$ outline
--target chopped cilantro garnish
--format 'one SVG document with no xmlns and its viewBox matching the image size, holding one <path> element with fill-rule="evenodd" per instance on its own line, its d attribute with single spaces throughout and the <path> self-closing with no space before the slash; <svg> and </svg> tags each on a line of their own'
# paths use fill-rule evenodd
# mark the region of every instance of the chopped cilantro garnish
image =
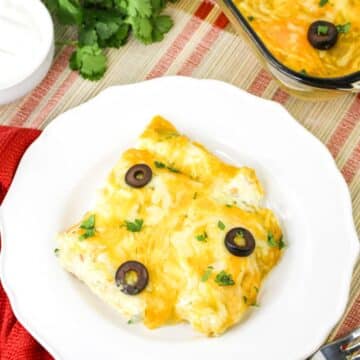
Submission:
<svg viewBox="0 0 360 360">
<path fill-rule="evenodd" d="M 226 204 L 226 207 L 231 208 L 232 208 L 232 205 L 230 204 Z"/>
<path fill-rule="evenodd" d="M 272 233 L 270 232 L 269 231 L 267 238 L 268 245 L 271 247 L 278 247 L 278 244 L 275 239 Z"/>
<path fill-rule="evenodd" d="M 80 228 L 84 230 L 86 230 L 79 236 L 79 240 L 83 240 L 94 236 L 95 234 L 95 214 L 91 215 L 80 224 Z"/>
<path fill-rule="evenodd" d="M 140 232 L 142 228 L 143 224 L 143 220 L 141 219 L 135 219 L 134 222 L 126 221 L 125 219 L 125 225 L 128 231 L 135 232 Z"/>
<path fill-rule="evenodd" d="M 319 2 L 319 6 L 322 7 L 326 5 L 327 3 L 328 5 L 329 0 L 320 0 Z"/>
<path fill-rule="evenodd" d="M 243 301 L 246 305 L 248 301 L 248 298 L 245 296 L 243 296 Z"/>
<path fill-rule="evenodd" d="M 197 240 L 202 242 L 206 242 L 208 237 L 207 233 L 204 231 L 203 233 L 196 236 L 196 238 Z"/>
<path fill-rule="evenodd" d="M 251 22 L 255 20 L 255 17 L 250 15 L 250 16 L 247 17 L 247 19 Z"/>
<path fill-rule="evenodd" d="M 350 31 L 351 27 L 351 23 L 349 21 L 348 23 L 337 25 L 336 27 L 338 31 L 338 33 L 348 33 Z"/>
<path fill-rule="evenodd" d="M 83 240 L 94 236 L 95 234 L 95 229 L 86 229 L 84 233 L 79 236 L 79 240 Z"/>
<path fill-rule="evenodd" d="M 158 168 L 164 168 L 167 166 L 165 164 L 159 161 L 154 161 L 155 166 Z"/>
<path fill-rule="evenodd" d="M 216 275 L 215 280 L 216 283 L 220 286 L 230 286 L 235 284 L 235 283 L 231 275 L 232 274 L 227 274 L 224 270 L 222 271 Z"/>
<path fill-rule="evenodd" d="M 217 225 L 220 230 L 224 230 L 225 228 L 225 224 L 221 221 L 219 220 L 217 224 Z"/>
<path fill-rule="evenodd" d="M 303 69 L 299 72 L 303 75 L 308 75 L 306 70 L 304 69 Z"/>
<path fill-rule="evenodd" d="M 155 166 L 158 168 L 166 168 L 170 171 L 176 173 L 180 173 L 180 170 L 179 170 L 172 166 L 168 166 L 164 163 L 159 161 L 154 161 Z"/>
<path fill-rule="evenodd" d="M 180 173 L 180 170 L 177 169 L 171 166 L 167 166 L 167 169 L 172 172 L 175 173 Z"/>
<path fill-rule="evenodd" d="M 213 269 L 213 267 L 212 266 L 208 266 L 201 278 L 202 283 L 203 282 L 206 282 L 208 280 L 212 273 Z"/>
<path fill-rule="evenodd" d="M 317 28 L 317 34 L 320 35 L 327 35 L 329 30 L 329 27 L 326 25 L 318 25 Z"/>
<path fill-rule="evenodd" d="M 283 236 L 282 235 L 278 242 L 278 245 L 280 250 L 284 248 L 286 244 L 285 244 L 283 240 Z"/>
<path fill-rule="evenodd" d="M 58 256 L 60 249 L 56 248 L 54 249 L 54 253 L 57 257 Z"/>
<path fill-rule="evenodd" d="M 95 226 L 95 214 L 91 215 L 81 223 L 80 228 L 83 229 L 93 229 Z"/>
<path fill-rule="evenodd" d="M 280 250 L 285 247 L 285 244 L 283 240 L 283 236 L 282 235 L 278 241 L 275 240 L 274 235 L 270 232 L 269 231 L 267 238 L 268 245 L 271 247 L 278 247 Z"/>
</svg>

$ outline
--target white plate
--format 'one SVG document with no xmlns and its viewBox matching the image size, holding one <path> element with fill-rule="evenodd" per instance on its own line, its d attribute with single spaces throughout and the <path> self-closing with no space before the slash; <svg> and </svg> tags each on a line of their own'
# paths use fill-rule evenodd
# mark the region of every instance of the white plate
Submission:
<svg viewBox="0 0 360 360">
<path fill-rule="evenodd" d="M 345 309 L 353 266 L 360 248 L 353 223 L 350 198 L 347 187 L 327 149 L 303 128 L 278 104 L 261 100 L 226 84 L 217 81 L 182 78 L 163 78 L 138 84 L 110 88 L 91 101 L 60 116 L 50 124 L 25 154 L 2 208 L 2 224 L 3 246 L 1 266 L 2 280 L 16 315 L 28 330 L 58 359 L 142 359 L 171 360 L 197 358 L 210 359 L 263 359 L 290 360 L 303 359 L 320 345 Z M 267 201 L 280 217 L 289 244 L 282 261 L 267 280 L 260 296 L 261 307 L 250 312 L 245 321 L 218 338 L 206 338 L 193 332 L 187 324 L 150 331 L 139 325 L 127 325 L 125 320 L 92 295 L 82 284 L 61 269 L 53 253 L 55 234 L 75 222 L 92 203 L 94 194 L 123 150 L 130 146 L 155 113 L 165 116 L 182 131 L 233 163 L 250 165 L 256 169 L 267 191 Z"/>
</svg>

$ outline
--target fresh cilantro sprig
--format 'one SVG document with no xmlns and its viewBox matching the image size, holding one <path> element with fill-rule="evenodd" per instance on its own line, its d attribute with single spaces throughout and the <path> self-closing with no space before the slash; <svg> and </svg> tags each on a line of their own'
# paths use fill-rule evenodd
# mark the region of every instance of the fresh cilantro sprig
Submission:
<svg viewBox="0 0 360 360">
<path fill-rule="evenodd" d="M 174 2 L 174 0 L 43 0 L 51 13 L 62 25 L 75 27 L 77 31 L 77 39 L 64 42 L 73 45 L 75 49 L 71 57 L 70 64 L 71 69 L 78 71 L 83 78 L 95 81 L 102 78 L 107 68 L 107 58 L 103 49 L 112 48 L 119 48 L 127 42 L 130 32 L 136 39 L 145 44 L 149 44 L 163 40 L 164 36 L 173 26 L 173 21 L 169 16 L 161 14 L 169 1 Z"/>
</svg>

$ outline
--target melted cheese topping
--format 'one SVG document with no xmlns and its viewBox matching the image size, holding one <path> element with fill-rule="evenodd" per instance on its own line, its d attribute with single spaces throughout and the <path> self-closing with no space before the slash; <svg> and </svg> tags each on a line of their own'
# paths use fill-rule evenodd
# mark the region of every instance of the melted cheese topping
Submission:
<svg viewBox="0 0 360 360">
<path fill-rule="evenodd" d="M 58 237 L 60 261 L 65 268 L 87 284 L 94 292 L 128 318 L 141 318 L 149 329 L 164 325 L 187 321 L 196 329 L 209 336 L 218 335 L 239 321 L 249 306 L 256 303 L 258 290 L 265 276 L 279 260 L 281 253 L 279 247 L 270 246 L 267 240 L 270 232 L 278 242 L 282 235 L 277 219 L 271 210 L 260 207 L 263 191 L 254 171 L 248 168 L 239 168 L 226 164 L 210 153 L 202 146 L 179 134 L 171 124 L 160 117 L 156 116 L 139 140 L 137 148 L 127 150 L 111 172 L 94 209 L 84 216 L 83 221 L 92 213 L 96 218 L 96 231 L 93 237 L 80 241 L 79 237 L 84 231 L 76 225 Z M 149 285 L 137 296 L 124 295 L 116 286 L 114 276 L 117 269 L 121 264 L 130 260 L 137 260 L 145 265 L 149 273 Z M 224 236 L 233 227 L 244 227 L 252 233 L 256 240 L 256 249 L 249 257 L 237 257 L 228 252 L 224 244 Z M 152 180 L 143 188 L 138 189 L 128 186 L 123 179 L 129 167 L 143 162 L 151 167 L 153 172 Z M 220 286 L 215 280 L 216 275 L 223 270 L 232 276 L 235 284 L 231 286 Z M 141 232 L 129 232 L 123 222 L 141 218 L 144 222 Z M 214 268 L 206 282 L 201 279 L 210 265 Z M 206 241 L 197 241 L 197 235 L 207 233 Z M 167 167 L 157 168 L 155 162 L 163 162 Z M 226 226 L 224 230 L 218 226 L 219 220 Z"/>
<path fill-rule="evenodd" d="M 339 77 L 360 71 L 360 0 L 329 0 L 324 6 L 320 6 L 320 0 L 305 0 L 301 1 L 281 0 L 235 0 L 236 5 L 246 17 L 252 19 L 250 23 L 267 47 L 279 61 L 295 71 L 306 71 L 307 74 L 319 77 Z M 340 34 L 336 45 L 329 50 L 323 51 L 313 48 L 307 39 L 307 34 L 310 24 L 318 20 L 327 20 L 337 25 L 352 24 L 348 33 Z"/>
</svg>

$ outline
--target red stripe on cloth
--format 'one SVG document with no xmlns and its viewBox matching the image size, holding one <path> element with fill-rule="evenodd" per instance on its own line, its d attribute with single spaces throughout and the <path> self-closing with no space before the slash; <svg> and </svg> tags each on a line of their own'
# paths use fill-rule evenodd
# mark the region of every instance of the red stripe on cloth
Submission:
<svg viewBox="0 0 360 360">
<path fill-rule="evenodd" d="M 360 166 L 360 142 L 358 142 L 357 145 L 346 162 L 341 170 L 342 173 L 347 183 L 350 184 L 358 171 Z"/>
<path fill-rule="evenodd" d="M 345 115 L 336 128 L 328 142 L 327 146 L 335 159 L 343 146 L 357 124 L 360 120 L 360 96 L 357 96 Z"/>
<path fill-rule="evenodd" d="M 50 113 L 60 101 L 78 77 L 78 73 L 76 72 L 71 72 L 56 92 L 51 98 L 46 105 L 41 111 L 40 113 L 32 123 L 32 127 L 39 128 L 40 128 L 42 124 L 46 121 L 47 118 Z"/>
<path fill-rule="evenodd" d="M 356 328 L 360 327 L 360 295 L 358 295 L 358 296 L 348 313 L 346 317 L 343 321 L 335 336 L 337 338 L 344 336 Z"/>
<path fill-rule="evenodd" d="M 201 40 L 195 49 L 178 72 L 177 74 L 180 75 L 190 76 L 193 72 L 196 67 L 201 63 L 203 59 L 219 36 L 221 32 L 230 22 L 222 12 L 217 18 L 214 23 L 212 27 Z"/>
<path fill-rule="evenodd" d="M 59 55 L 52 66 L 50 70 L 44 79 L 31 93 L 25 100 L 16 114 L 9 122 L 8 124 L 12 126 L 22 126 L 27 120 L 31 114 L 50 90 L 68 65 L 68 61 L 73 49 L 70 47 L 66 47 Z"/>
<path fill-rule="evenodd" d="M 248 91 L 253 94 L 259 96 L 263 95 L 263 94 L 267 88 L 270 83 L 272 79 L 271 75 L 265 70 L 261 69 L 250 86 L 249 85 Z"/>
<path fill-rule="evenodd" d="M 177 37 L 165 53 L 158 62 L 149 73 L 145 78 L 148 79 L 161 76 L 165 74 L 181 51 L 182 51 L 192 36 L 201 25 L 201 20 L 205 19 L 214 7 L 214 4 L 207 1 L 203 1 L 199 7 L 185 26 L 181 33 Z"/>
<path fill-rule="evenodd" d="M 272 98 L 272 100 L 273 100 L 283 105 L 287 102 L 290 97 L 290 95 L 286 92 L 280 88 L 278 88 Z"/>
</svg>

